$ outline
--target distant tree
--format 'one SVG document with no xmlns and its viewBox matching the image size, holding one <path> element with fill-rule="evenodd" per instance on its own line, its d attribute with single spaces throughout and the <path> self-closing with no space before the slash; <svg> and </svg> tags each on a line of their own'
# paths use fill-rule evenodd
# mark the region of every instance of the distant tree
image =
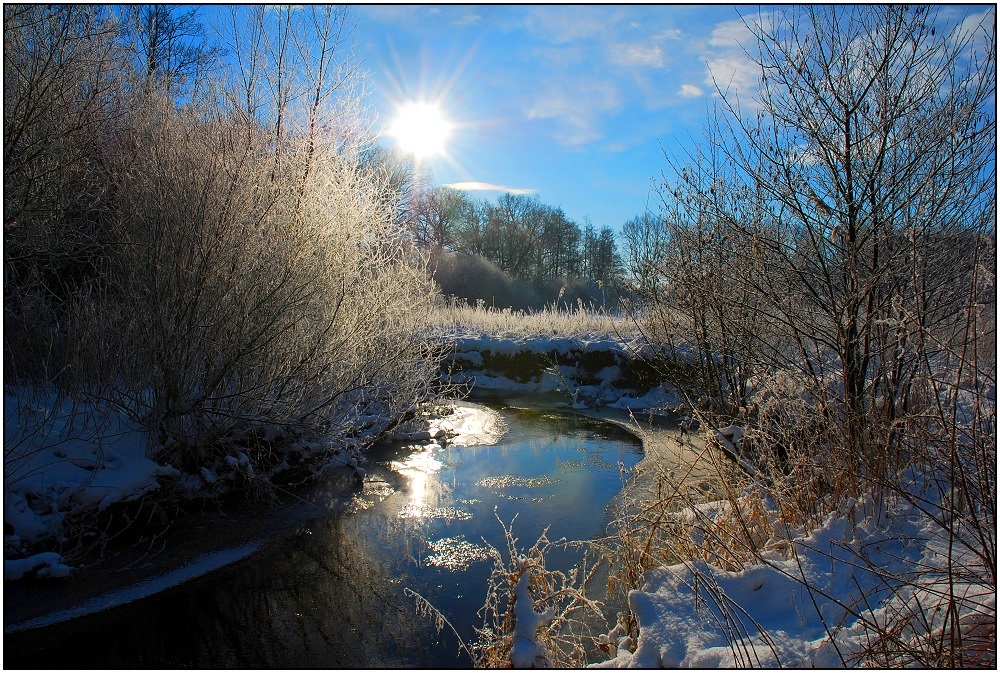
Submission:
<svg viewBox="0 0 1000 673">
<path fill-rule="evenodd" d="M 501 269 L 517 277 L 528 277 L 532 272 L 538 243 L 542 234 L 544 209 L 537 196 L 518 195 L 506 193 L 497 198 L 496 204 L 489 204 L 486 208 L 487 227 L 495 241 L 495 261 Z"/>
<path fill-rule="evenodd" d="M 581 233 L 579 227 L 567 218 L 561 208 L 550 208 L 544 213 L 543 226 L 538 248 L 539 258 L 538 264 L 540 278 L 555 278 L 579 274 L 580 262 L 580 248 Z"/>
<path fill-rule="evenodd" d="M 455 247 L 459 229 L 476 217 L 474 204 L 464 192 L 441 186 L 422 190 L 415 196 L 409 227 L 415 242 L 420 247 L 426 249 L 451 249 Z"/>
<path fill-rule="evenodd" d="M 171 96 L 189 93 L 206 69 L 212 66 L 220 51 L 206 42 L 204 27 L 199 18 L 199 11 L 197 7 L 186 8 L 174 5 L 156 4 L 152 5 L 123 5 L 118 10 L 124 40 L 133 56 L 135 68 L 147 92 Z"/>
</svg>

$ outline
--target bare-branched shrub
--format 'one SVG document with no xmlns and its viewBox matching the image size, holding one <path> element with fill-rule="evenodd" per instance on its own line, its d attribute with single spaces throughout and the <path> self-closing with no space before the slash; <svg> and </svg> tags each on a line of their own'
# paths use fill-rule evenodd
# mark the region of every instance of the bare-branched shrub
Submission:
<svg viewBox="0 0 1000 673">
<path fill-rule="evenodd" d="M 505 533 L 506 553 L 488 545 L 494 565 L 488 584 L 484 604 L 479 613 L 484 625 L 476 628 L 477 640 L 470 644 L 464 642 L 453 625 L 425 599 L 409 589 L 406 593 L 416 599 L 418 613 L 433 620 L 439 631 L 446 627 L 457 637 L 460 648 L 468 654 L 476 668 L 578 668 L 586 665 L 588 658 L 586 643 L 598 642 L 591 634 L 591 623 L 603 624 L 602 604 L 587 597 L 586 589 L 601 564 L 588 567 L 585 561 L 567 573 L 546 568 L 546 556 L 554 547 L 567 545 L 566 540 L 551 542 L 544 531 L 528 551 L 521 550 L 513 533 L 513 521 L 510 527 L 499 521 Z"/>
<path fill-rule="evenodd" d="M 734 568 L 763 560 L 764 550 L 783 549 L 795 559 L 791 533 L 806 534 L 831 514 L 841 515 L 862 497 L 876 515 L 901 500 L 911 505 L 934 544 L 949 541 L 908 573 L 893 575 L 859 555 L 855 562 L 891 587 L 891 598 L 843 607 L 861 622 L 868 645 L 840 658 L 845 664 L 954 666 L 996 659 L 987 623 L 996 607 L 982 597 L 996 588 L 995 267 L 995 14 L 990 10 L 950 24 L 930 7 L 786 8 L 744 18 L 751 41 L 743 46 L 761 73 L 754 89 L 737 91 L 720 82 L 721 106 L 710 120 L 705 144 L 681 160 L 670 158 L 673 175 L 663 184 L 661 214 L 634 222 L 627 233 L 630 266 L 640 279 L 636 294 L 646 302 L 635 322 L 661 352 L 664 375 L 673 376 L 678 360 L 698 366 L 699 373 L 675 381 L 708 429 L 709 441 L 748 470 L 749 478 L 719 470 L 724 504 L 710 506 L 684 495 L 690 491 L 670 480 L 665 496 L 643 506 L 625 536 L 637 550 L 630 578 L 658 557 Z M 926 478 L 917 488 L 914 471 Z"/>
<path fill-rule="evenodd" d="M 393 423 L 431 395 L 440 349 L 420 340 L 424 317 L 437 298 L 422 262 L 410 254 L 394 214 L 387 176 L 366 169 L 361 158 L 372 142 L 363 105 L 364 79 L 348 43 L 352 23 L 345 7 L 234 8 L 227 39 L 228 62 L 211 61 L 220 51 L 209 47 L 186 52 L 195 61 L 161 60 L 163 39 L 180 49 L 179 34 L 202 30 L 193 13 L 157 7 L 158 28 L 100 8 L 5 6 L 5 363 L 12 385 L 57 385 L 64 393 L 111 405 L 148 427 L 151 456 L 190 471 L 242 454 L 260 477 L 282 466 L 281 443 L 324 434 L 331 445 L 359 432 L 361 423 Z"/>
</svg>

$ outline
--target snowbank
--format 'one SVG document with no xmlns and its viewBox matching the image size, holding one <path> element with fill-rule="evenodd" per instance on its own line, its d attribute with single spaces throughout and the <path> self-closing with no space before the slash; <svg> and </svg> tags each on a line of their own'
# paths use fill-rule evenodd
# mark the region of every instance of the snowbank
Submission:
<svg viewBox="0 0 1000 673">
<path fill-rule="evenodd" d="M 146 457 L 147 434 L 123 417 L 50 395 L 30 397 L 23 391 L 5 392 L 4 401 L 4 495 L 5 550 L 46 537 L 59 538 L 65 516 L 70 512 L 91 509 L 102 511 L 115 503 L 131 501 L 159 488 L 161 479 L 179 475 L 175 468 L 160 465 Z"/>
<path fill-rule="evenodd" d="M 464 385 L 478 391 L 532 394 L 564 393 L 572 407 L 579 409 L 609 407 L 621 409 L 660 409 L 670 406 L 680 406 L 684 401 L 675 390 L 660 382 L 660 377 L 644 359 L 649 346 L 603 337 L 566 337 L 500 338 L 483 334 L 477 335 L 463 334 L 452 340 L 453 350 L 445 359 L 445 379 L 452 384 Z"/>
<path fill-rule="evenodd" d="M 622 651 L 600 667 L 815 667 L 826 668 L 864 664 L 857 657 L 874 642 L 872 624 L 884 625 L 905 615 L 922 615 L 896 634 L 892 648 L 900 650 L 947 626 L 948 610 L 938 609 L 952 590 L 957 592 L 958 617 L 969 647 L 975 647 L 977 634 L 985 650 L 992 644 L 992 654 L 984 653 L 984 666 L 995 664 L 995 636 L 986 635 L 981 623 L 995 623 L 996 597 L 991 588 L 971 581 L 948 586 L 949 541 L 947 531 L 902 498 L 878 507 L 870 496 L 829 517 L 820 529 L 790 540 L 772 540 L 760 563 L 732 573 L 703 562 L 666 566 L 647 572 L 640 589 L 629 593 L 629 604 L 640 626 L 635 652 Z M 974 540 L 967 546 L 952 544 L 950 563 L 975 567 Z M 928 481 L 910 474 L 910 492 L 933 502 L 936 491 Z M 897 665 L 913 664 L 901 659 Z"/>
<path fill-rule="evenodd" d="M 482 406 L 469 403 L 455 403 L 451 413 L 446 416 L 430 418 L 429 438 L 448 437 L 448 444 L 455 446 L 492 445 L 498 441 L 505 431 L 502 420 L 496 412 Z"/>
</svg>

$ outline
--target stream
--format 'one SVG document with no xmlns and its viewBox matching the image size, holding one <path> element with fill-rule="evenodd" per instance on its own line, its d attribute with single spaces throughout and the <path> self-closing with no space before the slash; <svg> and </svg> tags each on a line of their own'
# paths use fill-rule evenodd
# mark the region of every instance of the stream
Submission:
<svg viewBox="0 0 1000 673">
<path fill-rule="evenodd" d="M 548 539 L 591 540 L 604 534 L 614 514 L 612 502 L 643 453 L 641 442 L 614 424 L 559 411 L 489 403 L 508 429 L 496 444 L 481 446 L 395 444 L 369 450 L 364 487 L 335 480 L 314 487 L 298 502 L 265 516 L 226 517 L 223 534 L 208 526 L 201 535 L 244 551 L 234 562 L 116 606 L 75 617 L 71 609 L 64 620 L 24 630 L 8 629 L 9 600 L 32 600 L 31 587 L 5 592 L 4 668 L 466 668 L 472 664 L 449 629 L 438 632 L 430 619 L 419 615 L 405 589 L 417 592 L 439 610 L 467 643 L 473 642 L 493 562 L 487 556 L 487 543 L 507 555 L 502 523 L 511 526 L 521 550 L 527 550 L 548 526 Z M 546 560 L 550 569 L 570 570 L 583 556 L 577 547 L 555 549 Z"/>
</svg>

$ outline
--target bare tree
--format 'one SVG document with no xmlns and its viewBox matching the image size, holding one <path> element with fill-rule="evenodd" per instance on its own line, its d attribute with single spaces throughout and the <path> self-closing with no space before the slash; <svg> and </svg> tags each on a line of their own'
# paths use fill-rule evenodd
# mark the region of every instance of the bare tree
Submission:
<svg viewBox="0 0 1000 673">
<path fill-rule="evenodd" d="M 155 93 L 169 97 L 191 92 L 199 79 L 219 55 L 218 49 L 205 43 L 205 30 L 199 18 L 199 10 L 163 4 L 149 5 L 124 5 L 119 12 L 124 40 L 133 56 L 136 69 L 148 94 Z"/>
<path fill-rule="evenodd" d="M 701 534 L 690 558 L 704 554 L 704 540 L 743 536 L 743 542 L 723 545 L 760 564 L 769 562 L 753 532 L 764 491 L 782 527 L 815 526 L 833 510 L 853 511 L 859 494 L 871 495 L 869 515 L 879 517 L 888 497 L 907 500 L 921 520 L 921 534 L 940 543 L 902 573 L 888 573 L 859 551 L 858 566 L 877 575 L 892 597 L 905 597 L 906 608 L 886 611 L 886 620 L 863 624 L 865 646 L 842 659 L 847 665 L 960 667 L 992 662 L 996 576 L 996 57 L 994 8 L 974 8 L 955 21 L 929 6 L 806 6 L 780 8 L 743 19 L 754 40 L 743 47 L 761 75 L 752 92 L 719 87 L 722 115 L 710 117 L 705 142 L 685 157 L 668 157 L 676 174 L 663 184 L 661 212 L 627 225 L 628 258 L 640 290 L 650 303 L 649 338 L 675 352 L 674 363 L 695 365 L 693 389 L 733 393 L 745 381 L 747 407 L 739 412 L 742 431 L 710 435 L 710 442 L 738 457 L 756 491 L 746 502 L 725 486 L 736 523 Z M 712 422 L 734 419 L 733 409 L 701 409 Z M 886 606 L 882 587 L 858 603 Z M 652 535 L 645 526 L 639 536 L 648 551 Z"/>
<path fill-rule="evenodd" d="M 474 205 L 464 193 L 447 187 L 437 187 L 420 191 L 415 200 L 410 228 L 416 244 L 426 250 L 443 249 L 452 249 L 455 245 L 456 229 L 462 226 L 473 214 Z"/>
<path fill-rule="evenodd" d="M 768 272 L 748 279 L 769 302 L 768 316 L 784 325 L 807 357 L 798 361 L 812 377 L 826 374 L 817 366 L 832 353 L 842 395 L 845 441 L 863 456 L 871 446 L 871 420 L 878 399 L 889 421 L 905 410 L 922 346 L 913 342 L 909 323 L 946 320 L 957 308 L 952 290 L 963 285 L 970 270 L 969 260 L 955 255 L 943 241 L 988 230 L 995 214 L 995 119 L 991 106 L 995 91 L 995 24 L 991 12 L 970 30 L 966 22 L 946 31 L 931 7 L 888 6 L 840 8 L 814 6 L 783 9 L 745 21 L 757 43 L 748 53 L 760 66 L 761 78 L 752 104 L 733 93 L 720 92 L 729 115 L 725 130 L 739 140 L 723 145 L 747 189 L 760 197 L 764 215 L 751 226 L 723 210 L 716 213 L 753 241 L 767 258 Z M 924 265 L 919 286 L 914 284 L 913 264 Z"/>
</svg>

